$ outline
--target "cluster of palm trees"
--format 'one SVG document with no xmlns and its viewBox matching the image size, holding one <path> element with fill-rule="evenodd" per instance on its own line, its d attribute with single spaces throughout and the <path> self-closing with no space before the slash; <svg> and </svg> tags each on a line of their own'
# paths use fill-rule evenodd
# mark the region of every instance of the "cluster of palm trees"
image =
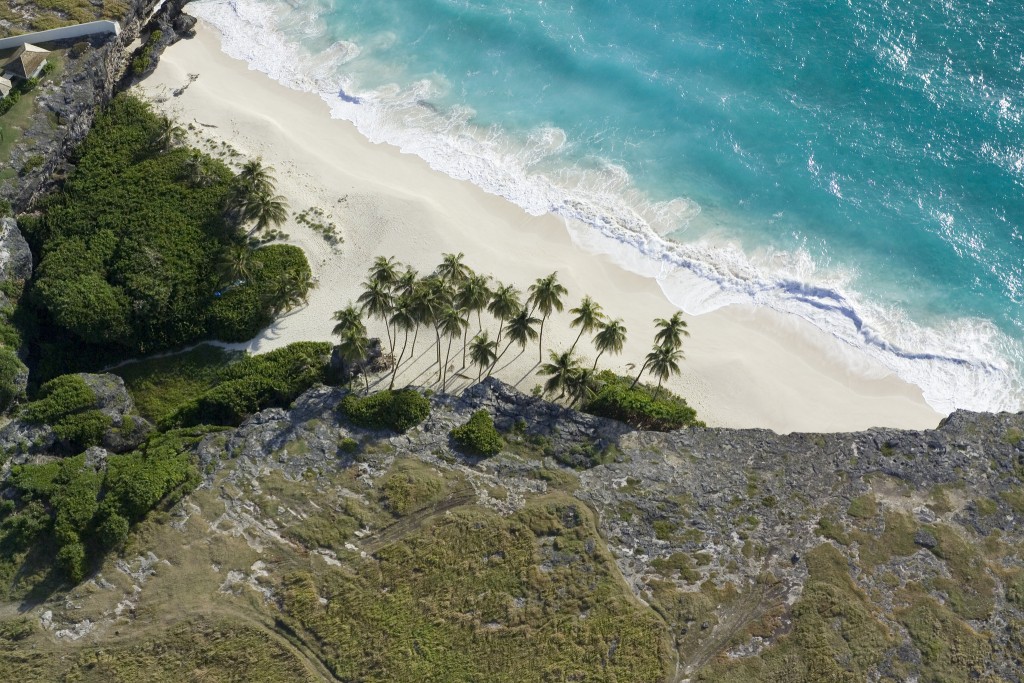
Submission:
<svg viewBox="0 0 1024 683">
<path fill-rule="evenodd" d="M 524 291 L 476 272 L 464 263 L 464 254 L 443 253 L 441 262 L 432 272 L 422 276 L 413 268 L 379 255 L 370 267 L 357 300 L 335 314 L 334 334 L 340 338 L 340 353 L 345 362 L 354 363 L 364 358 L 369 344 L 364 316 L 382 322 L 392 360 L 389 388 L 393 388 L 400 366 L 414 357 L 420 332 L 432 333 L 438 382 L 446 390 L 453 343 L 462 341 L 462 367 L 475 366 L 478 381 L 491 374 L 513 345 L 522 353 L 530 343 L 538 343 L 538 364 L 543 360 L 544 325 L 555 312 L 563 312 L 568 291 L 558 280 L 557 271 L 537 280 Z M 568 310 L 573 316 L 569 325 L 579 331 L 570 349 L 561 353 L 549 352 L 550 362 L 541 364 L 538 373 L 548 377 L 544 385 L 545 392 L 578 401 L 595 392 L 597 365 L 602 355 L 622 353 L 628 333 L 621 319 L 607 317 L 599 303 L 585 295 L 577 306 Z M 658 378 L 658 389 L 670 375 L 679 373 L 678 361 L 682 359 L 682 337 L 688 335 L 680 312 L 669 318 L 654 321 L 659 328 L 653 350 L 647 357 L 634 384 L 646 370 Z M 596 356 L 592 367 L 585 367 L 575 351 L 584 334 L 591 334 Z M 484 311 L 498 324 L 494 337 L 482 320 Z M 471 339 L 470 328 L 476 328 Z"/>
<path fill-rule="evenodd" d="M 276 190 L 272 167 L 264 166 L 260 158 L 245 162 L 241 168 L 235 179 L 225 204 L 225 216 L 231 225 L 240 226 L 251 223 L 247 236 L 251 236 L 271 226 L 280 226 L 288 219 L 287 200 L 283 196 L 275 194 Z"/>
</svg>

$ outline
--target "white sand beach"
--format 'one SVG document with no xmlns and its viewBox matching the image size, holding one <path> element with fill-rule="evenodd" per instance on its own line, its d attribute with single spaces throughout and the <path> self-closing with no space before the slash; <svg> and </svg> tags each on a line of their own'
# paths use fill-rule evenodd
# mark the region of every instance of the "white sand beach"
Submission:
<svg viewBox="0 0 1024 683">
<path fill-rule="evenodd" d="M 277 171 L 278 192 L 287 198 L 292 212 L 319 206 L 340 228 L 345 242 L 335 251 L 316 232 L 291 220 L 283 228 L 291 242 L 305 249 L 319 284 L 306 305 L 287 314 L 243 348 L 259 353 L 299 340 L 331 340 L 332 313 L 357 297 L 368 266 L 376 255 L 393 256 L 426 274 L 441 260 L 442 252 L 464 252 L 470 267 L 524 290 L 537 278 L 555 271 L 569 291 L 565 313 L 554 315 L 545 329 L 545 347 L 566 350 L 576 337 L 568 311 L 586 293 L 599 302 L 611 317 L 622 317 L 630 335 L 622 355 L 601 358 L 601 366 L 628 375 L 651 348 L 655 317 L 668 317 L 676 310 L 663 294 L 655 280 L 626 271 L 609 260 L 574 245 L 563 222 L 554 216 L 533 217 L 505 200 L 431 169 L 423 160 L 392 147 L 370 143 L 348 122 L 330 119 L 326 104 L 316 95 L 290 90 L 221 53 L 217 31 L 200 23 L 197 38 L 177 43 L 165 52 L 155 73 L 140 88 L 159 110 L 195 127 L 191 142 L 236 149 L 244 157 L 260 157 Z M 922 400 L 921 391 L 802 320 L 751 307 L 732 306 L 702 316 L 687 316 L 691 337 L 683 342 L 687 360 L 668 386 L 688 399 L 709 426 L 769 428 L 779 432 L 857 430 L 873 426 L 931 428 L 942 418 Z M 503 358 L 496 376 L 527 392 L 545 379 L 535 375 L 539 349 L 534 344 L 517 356 L 515 347 Z M 398 375 L 398 386 L 411 383 L 430 387 L 437 379 L 432 334 L 423 332 L 416 349 L 417 358 Z M 450 392 L 475 382 L 476 368 L 462 368 L 462 342 L 452 345 Z M 383 324 L 370 320 L 368 330 L 386 341 Z M 593 359 L 594 352 L 585 335 L 577 350 Z M 172 92 L 189 82 L 189 73 L 199 75 L 179 97 Z"/>
</svg>

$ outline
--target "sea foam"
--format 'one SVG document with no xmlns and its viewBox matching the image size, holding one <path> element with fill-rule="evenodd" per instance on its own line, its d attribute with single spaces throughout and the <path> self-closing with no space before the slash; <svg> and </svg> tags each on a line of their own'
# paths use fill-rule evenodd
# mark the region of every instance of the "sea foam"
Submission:
<svg viewBox="0 0 1024 683">
<path fill-rule="evenodd" d="M 190 4 L 188 11 L 221 31 L 223 51 L 291 88 L 318 93 L 330 107 L 331 116 L 352 122 L 368 140 L 392 145 L 422 158 L 433 168 L 505 198 L 534 215 L 554 213 L 565 220 L 576 243 L 588 250 L 610 255 L 621 267 L 656 279 L 669 300 L 688 314 L 702 314 L 730 304 L 751 304 L 800 317 L 844 343 L 855 366 L 858 358 L 869 358 L 922 389 L 925 400 L 943 414 L 958 408 L 983 411 L 1020 410 L 1022 405 L 1021 367 L 1024 357 L 1020 345 L 986 320 L 965 317 L 928 326 L 913 323 L 904 311 L 870 302 L 851 288 L 849 274 L 837 268 L 825 272 L 805 250 L 748 254 L 728 240 L 688 239 L 687 224 L 701 212 L 700 205 L 683 197 L 656 203 L 635 187 L 626 169 L 610 160 L 584 157 L 581 163 L 560 166 L 565 148 L 574 144 L 560 128 L 544 127 L 517 138 L 497 126 L 475 126 L 473 109 L 458 106 L 441 109 L 432 104 L 447 86 L 440 78 L 420 80 L 404 87 L 385 85 L 361 92 L 346 74 L 345 64 L 360 55 L 361 46 L 338 40 L 325 50 L 309 51 L 304 45 L 324 38 L 316 13 L 306 7 L 283 13 L 281 6 L 257 0 L 202 0 Z M 834 175 L 824 180 L 836 196 L 842 194 L 838 179 Z M 811 155 L 807 166 L 816 173 L 818 164 Z"/>
</svg>

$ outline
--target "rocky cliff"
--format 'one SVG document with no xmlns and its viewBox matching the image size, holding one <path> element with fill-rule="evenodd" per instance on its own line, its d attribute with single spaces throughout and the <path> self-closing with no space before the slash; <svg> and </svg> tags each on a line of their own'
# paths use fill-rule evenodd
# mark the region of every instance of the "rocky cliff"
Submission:
<svg viewBox="0 0 1024 683">
<path fill-rule="evenodd" d="M 96 113 L 118 92 L 155 67 L 159 55 L 166 46 L 191 31 L 195 20 L 180 12 L 188 0 L 130 0 L 126 14 L 120 18 L 121 35 L 94 40 L 87 48 L 66 50 L 65 71 L 59 83 L 43 87 L 36 104 L 32 124 L 14 150 L 9 162 L 12 169 L 23 169 L 26 159 L 35 158 L 41 162 L 32 170 L 0 184 L 0 198 L 10 202 L 16 213 L 27 210 L 33 202 L 66 176 L 71 152 L 90 130 Z M 136 44 L 141 37 L 143 44 L 156 29 L 161 31 L 161 38 L 149 46 L 149 67 L 141 74 L 132 73 L 132 58 L 147 46 Z"/>
<path fill-rule="evenodd" d="M 24 643 L 13 648 L 35 663 L 23 670 L 52 675 L 96 669 L 129 681 L 141 661 L 158 681 L 163 653 L 188 651 L 210 680 L 228 680 L 230 667 L 259 667 L 261 680 L 904 681 L 1020 681 L 1024 675 L 1024 481 L 1024 415 L 954 414 L 933 431 L 877 429 L 855 434 L 777 434 L 759 430 L 689 429 L 672 433 L 638 432 L 518 393 L 490 379 L 458 397 L 435 397 L 429 419 L 403 435 L 354 428 L 337 409 L 345 391 L 329 387 L 312 388 L 288 410 L 264 410 L 236 428 L 207 434 L 195 449 L 206 483 L 174 509 L 146 523 L 123 554 L 80 587 L 30 608 Z M 460 453 L 448 433 L 479 409 L 492 415 L 506 442 L 500 454 L 485 460 Z M 58 667 L 24 653 L 43 653 L 72 639 L 78 641 Z M 261 643 L 261 658 L 241 658 L 227 643 Z M 206 633 L 199 643 L 183 633 Z"/>
</svg>

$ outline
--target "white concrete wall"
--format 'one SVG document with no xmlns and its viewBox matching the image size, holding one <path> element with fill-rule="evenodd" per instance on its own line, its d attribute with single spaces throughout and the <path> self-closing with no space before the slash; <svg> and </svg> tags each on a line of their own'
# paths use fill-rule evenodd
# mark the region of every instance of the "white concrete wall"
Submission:
<svg viewBox="0 0 1024 683">
<path fill-rule="evenodd" d="M 119 23 L 114 21 L 96 21 L 87 23 L 16 36 L 0 39 L 0 50 L 4 50 L 17 47 L 25 43 L 39 44 L 52 41 L 72 39 L 85 36 L 101 34 L 119 34 L 121 29 Z"/>
</svg>

